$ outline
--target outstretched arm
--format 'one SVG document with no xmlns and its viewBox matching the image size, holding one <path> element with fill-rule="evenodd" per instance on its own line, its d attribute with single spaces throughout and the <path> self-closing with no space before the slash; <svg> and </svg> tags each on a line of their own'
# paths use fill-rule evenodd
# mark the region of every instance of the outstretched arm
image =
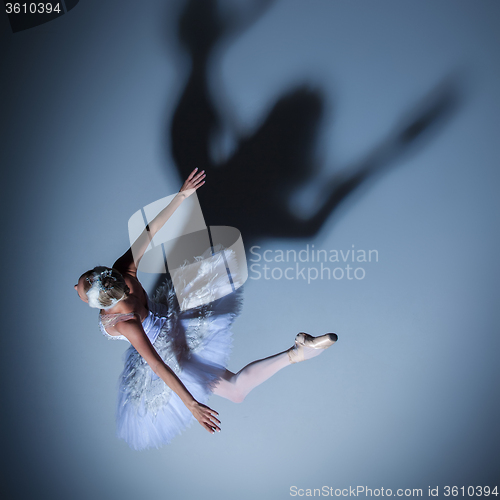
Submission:
<svg viewBox="0 0 500 500">
<path fill-rule="evenodd" d="M 130 248 L 113 264 L 113 268 L 117 269 L 118 271 L 136 276 L 139 263 L 143 256 L 153 237 L 163 226 L 185 199 L 192 194 L 205 183 L 204 179 L 206 175 L 203 171 L 197 173 L 197 167 L 191 173 L 179 191 L 169 205 L 162 210 L 147 226 Z"/>
<path fill-rule="evenodd" d="M 152 369 L 179 397 L 184 404 L 203 427 L 212 434 L 217 430 L 220 431 L 220 421 L 215 417 L 219 414 L 207 406 L 196 401 L 175 373 L 166 365 L 152 345 L 144 331 L 142 325 L 138 319 L 131 320 L 118 323 L 115 327 L 116 330 L 127 338 Z"/>
</svg>

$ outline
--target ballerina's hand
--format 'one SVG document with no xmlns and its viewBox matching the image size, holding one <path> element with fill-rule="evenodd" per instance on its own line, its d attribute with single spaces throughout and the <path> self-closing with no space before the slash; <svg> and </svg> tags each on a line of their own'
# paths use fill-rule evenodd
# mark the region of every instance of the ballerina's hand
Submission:
<svg viewBox="0 0 500 500">
<path fill-rule="evenodd" d="M 184 183 L 179 192 L 183 192 L 187 191 L 188 196 L 191 194 L 205 183 L 204 179 L 206 175 L 204 170 L 198 173 L 197 174 L 198 168 L 195 168 L 190 174 L 186 181 Z"/>
<path fill-rule="evenodd" d="M 193 415 L 204 428 L 208 431 L 213 434 L 216 430 L 220 433 L 220 428 L 219 426 L 221 422 L 214 416 L 219 414 L 207 406 L 196 401 L 195 400 L 189 408 Z"/>
</svg>

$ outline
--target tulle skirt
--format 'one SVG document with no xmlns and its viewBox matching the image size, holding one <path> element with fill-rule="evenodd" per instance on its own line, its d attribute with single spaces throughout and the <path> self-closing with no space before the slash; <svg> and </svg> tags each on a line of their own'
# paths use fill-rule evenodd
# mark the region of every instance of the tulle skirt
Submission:
<svg viewBox="0 0 500 500">
<path fill-rule="evenodd" d="M 235 291 L 206 305 L 197 306 L 187 311 L 181 312 L 172 283 L 169 278 L 155 293 L 153 300 L 149 300 L 150 316 L 143 326 L 150 340 L 154 339 L 153 346 L 163 360 L 176 374 L 197 401 L 205 404 L 226 368 L 232 345 L 231 325 L 241 309 L 242 297 L 242 287 Z M 137 450 L 160 447 L 168 443 L 195 419 L 181 400 L 153 371 L 132 345 L 125 352 L 125 367 L 120 377 L 118 402 L 116 415 L 117 436 L 126 441 L 131 448 Z M 209 286 L 218 287 L 216 277 Z"/>
</svg>

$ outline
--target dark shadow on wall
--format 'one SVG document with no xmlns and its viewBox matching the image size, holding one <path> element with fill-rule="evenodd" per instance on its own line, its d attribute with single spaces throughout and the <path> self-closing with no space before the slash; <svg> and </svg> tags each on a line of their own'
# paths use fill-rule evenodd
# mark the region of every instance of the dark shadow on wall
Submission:
<svg viewBox="0 0 500 500">
<path fill-rule="evenodd" d="M 320 204 L 314 214 L 303 218 L 290 209 L 291 195 L 315 175 L 317 167 L 312 160 L 324 107 L 324 99 L 320 91 L 313 87 L 314 82 L 303 84 L 281 96 L 270 110 L 262 124 L 252 133 L 239 139 L 231 155 L 222 161 L 216 161 L 211 153 L 214 139 L 227 124 L 224 113 L 224 97 L 222 89 L 209 89 L 209 79 L 214 69 L 219 67 L 218 58 L 230 42 L 265 11 L 270 1 L 256 2 L 254 12 L 238 16 L 221 8 L 216 0 L 189 0 L 185 5 L 178 23 L 178 37 L 191 62 L 189 78 L 174 113 L 169 131 L 171 135 L 171 152 L 181 178 L 185 179 L 194 167 L 207 171 L 207 183 L 197 191 L 207 225 L 224 225 L 236 227 L 241 231 L 246 248 L 265 238 L 303 238 L 315 236 L 338 206 L 361 186 L 374 182 L 378 175 L 397 165 L 408 155 L 419 151 L 446 124 L 462 100 L 462 94 L 459 74 L 448 75 L 407 113 L 381 143 L 356 164 L 334 173 L 324 185 Z"/>
</svg>

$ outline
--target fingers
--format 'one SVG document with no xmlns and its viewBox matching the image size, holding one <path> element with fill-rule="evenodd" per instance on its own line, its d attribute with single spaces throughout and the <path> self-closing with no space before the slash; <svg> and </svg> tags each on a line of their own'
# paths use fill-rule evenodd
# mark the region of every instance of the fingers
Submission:
<svg viewBox="0 0 500 500">
<path fill-rule="evenodd" d="M 202 423 L 205 428 L 211 433 L 215 433 L 215 431 L 220 432 L 221 428 L 219 426 L 221 423 L 219 419 L 214 416 L 219 414 L 210 408 L 203 405 L 203 413 L 204 419 Z"/>
<path fill-rule="evenodd" d="M 183 185 L 180 191 L 186 191 L 192 189 L 196 190 L 200 187 L 206 182 L 203 180 L 206 176 L 206 175 L 204 170 L 198 173 L 196 173 L 198 169 L 196 167 L 191 173 Z"/>
<path fill-rule="evenodd" d="M 196 189 L 200 187 L 202 185 L 203 185 L 205 181 L 202 181 L 201 179 L 196 182 L 193 182 L 191 185 L 192 188 Z"/>
<path fill-rule="evenodd" d="M 204 170 L 202 171 L 197 174 L 196 173 L 198 170 L 198 168 L 195 168 L 190 174 L 187 179 L 187 181 L 194 180 L 198 179 L 203 173 L 204 175 Z"/>
<path fill-rule="evenodd" d="M 210 425 L 215 432 L 216 429 L 219 433 L 221 429 L 220 428 L 217 424 L 214 423 L 216 422 L 210 421 L 209 425 Z"/>
<path fill-rule="evenodd" d="M 212 409 L 206 405 L 202 404 L 199 405 L 208 412 L 211 416 L 213 415 L 217 415 L 218 417 L 218 412 Z"/>
<path fill-rule="evenodd" d="M 192 179 L 195 174 L 195 173 L 198 169 L 199 168 L 195 168 L 190 174 L 187 179 L 188 181 Z"/>
<path fill-rule="evenodd" d="M 204 427 L 212 434 L 213 434 L 217 431 L 218 432 L 220 432 L 220 427 L 219 427 L 214 424 L 210 424 L 204 423 Z"/>
<path fill-rule="evenodd" d="M 222 423 L 214 416 L 213 416 L 211 412 L 215 413 L 217 413 L 212 410 L 208 410 L 206 414 L 207 421 L 206 422 L 210 428 L 214 431 L 216 430 L 220 433 L 220 427 L 218 426 Z"/>
<path fill-rule="evenodd" d="M 204 177 L 206 177 L 205 171 L 203 170 L 195 176 L 194 177 L 193 176 L 192 183 L 196 184 L 201 181 Z"/>
<path fill-rule="evenodd" d="M 217 422 L 220 426 L 221 422 L 221 421 L 216 418 L 217 417 L 211 416 L 211 420 Z"/>
</svg>

